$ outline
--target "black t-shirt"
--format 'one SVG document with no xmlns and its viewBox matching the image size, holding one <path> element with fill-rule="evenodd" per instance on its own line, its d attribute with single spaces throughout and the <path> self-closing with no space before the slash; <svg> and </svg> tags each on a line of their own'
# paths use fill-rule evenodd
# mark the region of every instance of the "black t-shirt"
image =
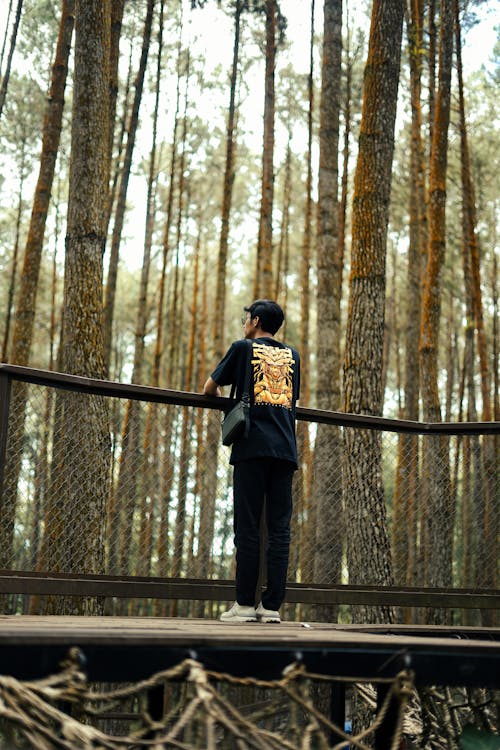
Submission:
<svg viewBox="0 0 500 750">
<path fill-rule="evenodd" d="M 242 437 L 233 444 L 230 460 L 231 464 L 258 457 L 274 457 L 290 461 L 297 467 L 297 452 L 295 430 L 295 407 L 299 396 L 300 374 L 300 359 L 297 351 L 271 338 L 262 337 L 250 340 L 242 339 L 234 342 L 211 375 L 212 379 L 220 386 L 236 383 L 236 399 L 241 398 L 244 390 L 247 357 L 251 355 L 250 386 L 250 429 L 247 437 Z"/>
</svg>

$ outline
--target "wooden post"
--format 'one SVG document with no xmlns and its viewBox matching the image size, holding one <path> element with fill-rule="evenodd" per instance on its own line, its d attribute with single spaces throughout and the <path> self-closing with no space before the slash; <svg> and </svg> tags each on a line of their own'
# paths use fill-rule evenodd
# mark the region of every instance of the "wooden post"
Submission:
<svg viewBox="0 0 500 750">
<path fill-rule="evenodd" d="M 152 720 L 156 722 L 160 722 L 165 714 L 165 703 L 166 693 L 164 684 L 158 684 L 147 690 L 147 711 Z M 146 733 L 145 738 L 149 740 L 155 739 L 157 733 L 153 730 Z"/>
<path fill-rule="evenodd" d="M 399 711 L 399 702 L 396 697 L 392 695 L 385 715 L 379 727 L 375 730 L 374 743 L 374 750 L 387 750 L 393 747 L 394 734 L 397 726 Z M 379 684 L 377 687 L 377 712 L 381 709 L 383 703 L 392 687 L 390 684 Z"/>
<path fill-rule="evenodd" d="M 342 731 L 345 729 L 346 708 L 345 707 L 345 683 L 333 682 L 330 687 L 330 716 L 332 723 L 339 727 Z M 339 735 L 333 730 L 331 732 L 330 741 L 333 745 L 343 739 L 343 737 Z"/>
</svg>

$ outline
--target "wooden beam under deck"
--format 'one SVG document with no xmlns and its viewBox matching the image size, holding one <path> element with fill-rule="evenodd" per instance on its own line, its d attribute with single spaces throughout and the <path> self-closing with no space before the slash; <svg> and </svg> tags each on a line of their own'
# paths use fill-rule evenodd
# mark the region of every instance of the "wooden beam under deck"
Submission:
<svg viewBox="0 0 500 750">
<path fill-rule="evenodd" d="M 78 647 L 89 680 L 119 682 L 130 682 L 146 678 L 187 658 L 197 658 L 207 669 L 268 679 L 278 678 L 285 667 L 296 661 L 302 662 L 308 671 L 341 677 L 363 678 L 392 677 L 403 668 L 413 669 L 418 684 L 500 687 L 500 629 L 373 625 L 347 626 L 319 623 L 284 622 L 280 624 L 247 623 L 243 624 L 198 619 L 133 617 L 13 616 L 0 616 L 0 672 L 21 679 L 36 679 L 58 672 L 71 647 Z"/>
</svg>

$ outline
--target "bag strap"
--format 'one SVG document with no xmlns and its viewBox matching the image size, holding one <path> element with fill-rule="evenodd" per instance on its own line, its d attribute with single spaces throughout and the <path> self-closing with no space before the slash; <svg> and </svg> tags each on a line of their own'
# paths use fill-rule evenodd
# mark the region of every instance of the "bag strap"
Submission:
<svg viewBox="0 0 500 750">
<path fill-rule="evenodd" d="M 242 396 L 242 400 L 245 401 L 249 406 L 250 398 L 251 367 L 251 355 L 253 350 L 253 346 L 251 340 L 246 340 L 247 348 L 246 363 L 244 383 Z M 232 399 L 234 398 L 236 390 L 236 384 L 234 381 L 231 386 L 230 397 Z"/>
</svg>

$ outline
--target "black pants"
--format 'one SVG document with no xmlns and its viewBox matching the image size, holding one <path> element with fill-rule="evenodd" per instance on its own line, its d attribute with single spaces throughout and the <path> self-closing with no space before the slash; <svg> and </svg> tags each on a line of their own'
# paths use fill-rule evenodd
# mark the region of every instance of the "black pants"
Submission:
<svg viewBox="0 0 500 750">
<path fill-rule="evenodd" d="M 239 462 L 234 467 L 234 525 L 236 553 L 236 598 L 239 605 L 253 606 L 256 602 L 256 588 L 259 574 L 260 522 L 265 497 L 267 533 L 268 533 L 267 562 L 267 587 L 262 596 L 263 606 L 268 609 L 276 610 L 281 606 L 285 593 L 290 541 L 290 524 L 292 509 L 292 480 L 295 467 L 291 462 L 279 459 L 265 457 Z"/>
</svg>

